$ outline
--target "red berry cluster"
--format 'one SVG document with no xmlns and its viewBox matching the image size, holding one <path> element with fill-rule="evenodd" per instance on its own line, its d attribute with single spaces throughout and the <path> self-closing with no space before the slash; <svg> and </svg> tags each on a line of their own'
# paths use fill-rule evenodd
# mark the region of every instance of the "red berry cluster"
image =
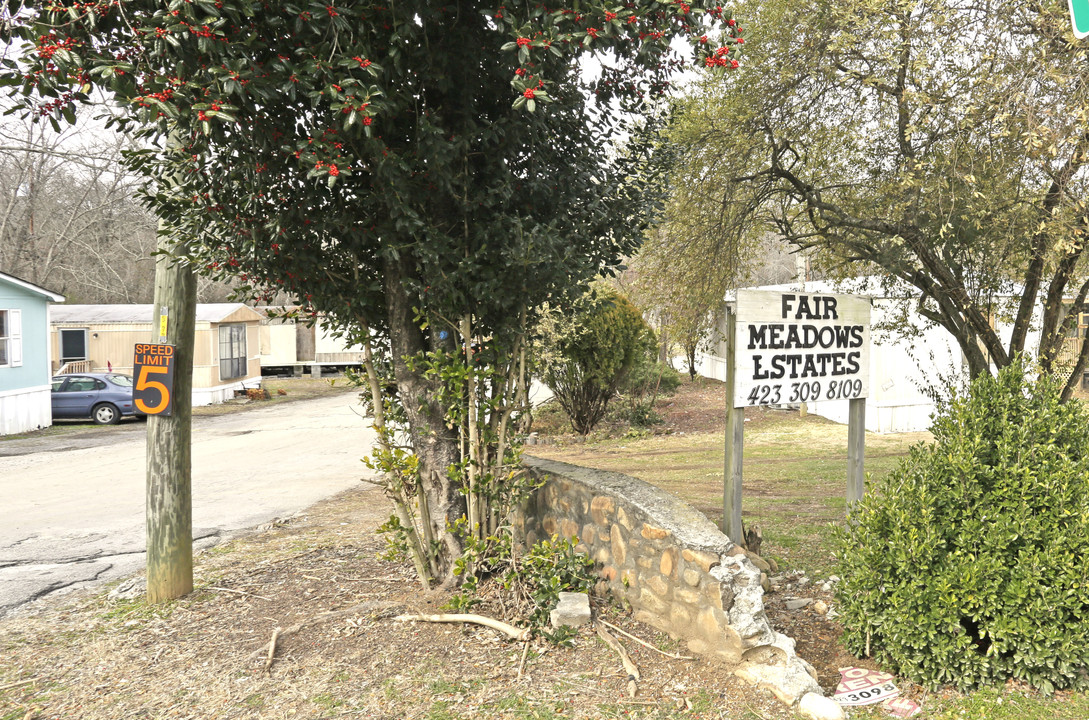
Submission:
<svg viewBox="0 0 1089 720">
<path fill-rule="evenodd" d="M 140 107 L 148 107 L 152 104 L 148 100 L 149 98 L 157 100 L 161 102 L 167 102 L 172 100 L 174 96 L 174 92 L 173 88 L 168 87 L 160 92 L 150 92 L 138 98 L 135 102 L 136 105 Z"/>
<path fill-rule="evenodd" d="M 37 53 L 42 59 L 47 61 L 52 59 L 56 52 L 63 49 L 68 50 L 74 47 L 78 43 L 74 38 L 70 37 L 58 42 L 56 35 L 52 32 L 40 37 L 37 43 Z"/>
</svg>

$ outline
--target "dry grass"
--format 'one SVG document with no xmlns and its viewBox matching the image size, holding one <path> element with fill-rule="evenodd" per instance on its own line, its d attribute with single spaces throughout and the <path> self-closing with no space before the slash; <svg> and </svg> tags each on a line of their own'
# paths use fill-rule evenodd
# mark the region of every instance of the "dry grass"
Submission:
<svg viewBox="0 0 1089 720">
<path fill-rule="evenodd" d="M 556 648 L 539 641 L 532 644 L 524 677 L 517 676 L 522 647 L 482 628 L 396 622 L 391 617 L 401 612 L 436 612 L 450 597 L 443 591 L 421 592 L 408 567 L 375 559 L 383 543 L 372 531 L 390 509 L 374 490 L 360 488 L 314 507 L 303 517 L 199 554 L 195 592 L 182 599 L 153 608 L 140 600 L 110 601 L 103 592 L 70 597 L 65 605 L 0 621 L 0 719 L 117 720 L 123 718 L 431 718 L 621 718 L 785 720 L 793 715 L 769 694 L 753 690 L 721 667 L 709 663 L 672 660 L 625 641 L 644 676 L 635 701 L 626 698 L 627 677 L 614 653 L 584 627 L 570 648 Z M 612 621 L 655 645 L 675 651 L 684 648 L 613 607 L 598 608 Z M 286 628 L 310 623 L 279 640 L 270 673 L 263 670 L 268 643 L 275 627 Z M 510 620 L 492 600 L 476 611 Z"/>
<path fill-rule="evenodd" d="M 434 612 L 450 597 L 442 591 L 421 592 L 408 567 L 376 560 L 383 543 L 372 531 L 390 510 L 373 489 L 361 488 L 315 506 L 303 516 L 227 543 L 197 556 L 196 591 L 182 600 L 151 608 L 141 600 L 110 601 L 104 591 L 75 594 L 0 622 L 0 720 L 119 720 L 123 718 L 375 718 L 551 720 L 557 718 L 692 720 L 783 720 L 796 717 L 766 692 L 752 689 L 715 664 L 670 660 L 626 641 L 645 679 L 635 702 L 625 699 L 626 679 L 614 654 L 588 632 L 581 632 L 570 649 L 534 644 L 524 678 L 516 673 L 522 649 L 483 629 L 393 622 L 390 616 L 401 611 Z M 765 526 L 765 553 L 819 573 L 824 527 L 842 517 L 845 429 L 817 418 L 760 411 L 747 424 L 745 517 Z M 658 408 L 667 419 L 661 435 L 606 439 L 588 444 L 538 447 L 542 454 L 641 476 L 686 498 L 713 516 L 720 514 L 723 440 L 717 387 L 693 384 Z M 1015 686 L 970 694 L 929 693 L 902 683 L 925 707 L 920 720 L 1079 720 L 1089 716 L 1089 699 L 1076 693 L 1047 698 Z M 837 652 L 835 624 L 800 612 L 784 618 L 780 596 L 771 595 L 768 612 L 798 636 L 802 656 L 815 660 L 827 651 L 826 668 L 854 660 Z M 886 472 L 919 436 L 868 436 L 868 469 Z M 609 619 L 664 650 L 683 650 L 676 642 L 631 620 L 620 608 L 599 607 Z M 263 673 L 263 652 L 274 629 L 307 624 L 282 638 L 270 673 Z M 873 708 L 852 711 L 851 717 L 878 720 L 888 714 Z M 510 620 L 492 598 L 477 610 Z"/>
<path fill-rule="evenodd" d="M 762 408 L 746 410 L 743 482 L 743 519 L 747 527 L 759 526 L 764 534 L 763 554 L 775 558 L 781 567 L 827 576 L 831 563 L 825 545 L 831 525 L 844 520 L 847 458 L 846 427 L 817 416 Z M 722 516 L 725 451 L 724 390 L 721 383 L 705 380 L 694 383 L 685 382 L 675 397 L 661 400 L 657 410 L 667 421 L 651 431 L 659 434 L 622 432 L 619 437 L 605 437 L 583 443 L 570 436 L 555 439 L 556 444 L 531 447 L 528 452 L 543 457 L 632 475 L 677 495 L 720 524 Z M 884 476 L 904 457 L 912 444 L 931 440 L 930 433 L 866 434 L 866 470 L 874 481 Z"/>
</svg>

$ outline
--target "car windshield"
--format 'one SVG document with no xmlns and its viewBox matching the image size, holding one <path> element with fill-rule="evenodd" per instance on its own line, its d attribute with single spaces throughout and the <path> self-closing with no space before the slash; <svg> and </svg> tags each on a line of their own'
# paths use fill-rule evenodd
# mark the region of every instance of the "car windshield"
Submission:
<svg viewBox="0 0 1089 720">
<path fill-rule="evenodd" d="M 116 374 L 106 376 L 109 381 L 118 386 L 125 387 L 132 387 L 133 381 L 131 376 Z"/>
</svg>

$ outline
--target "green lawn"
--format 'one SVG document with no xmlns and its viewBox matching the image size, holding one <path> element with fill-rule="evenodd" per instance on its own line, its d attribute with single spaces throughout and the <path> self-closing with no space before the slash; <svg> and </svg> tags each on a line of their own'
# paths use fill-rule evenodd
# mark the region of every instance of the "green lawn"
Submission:
<svg viewBox="0 0 1089 720">
<path fill-rule="evenodd" d="M 811 416 L 801 419 L 797 413 L 770 412 L 746 425 L 743 477 L 743 519 L 747 527 L 760 526 L 764 537 L 763 554 L 775 559 L 785 569 L 800 569 L 817 576 L 828 575 L 831 565 L 824 545 L 832 523 L 841 523 L 845 517 L 846 469 L 846 427 Z M 638 477 L 682 498 L 719 524 L 722 516 L 724 436 L 721 432 L 610 439 L 569 446 L 543 446 L 530 448 L 532 454 L 591 467 L 616 471 Z M 866 434 L 866 470 L 873 480 L 886 476 L 906 454 L 911 444 L 929 439 L 927 432 L 893 435 Z"/>
</svg>

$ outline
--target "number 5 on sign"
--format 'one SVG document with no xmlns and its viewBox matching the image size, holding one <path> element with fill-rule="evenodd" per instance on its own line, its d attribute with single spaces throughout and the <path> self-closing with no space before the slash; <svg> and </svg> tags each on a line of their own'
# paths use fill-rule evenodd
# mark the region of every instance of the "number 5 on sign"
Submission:
<svg viewBox="0 0 1089 720">
<path fill-rule="evenodd" d="M 136 380 L 135 391 L 154 390 L 158 395 L 158 401 L 152 405 L 148 405 L 143 396 L 137 398 L 134 391 L 134 403 L 137 409 L 146 414 L 170 414 L 164 411 L 170 407 L 171 395 L 170 389 L 160 381 L 150 379 L 151 374 L 168 374 L 168 367 L 150 366 L 145 365 L 140 367 Z"/>
<path fill-rule="evenodd" d="M 162 344 L 139 344 L 135 345 L 134 368 L 135 383 L 133 397 L 135 407 L 139 412 L 149 415 L 171 415 L 173 403 L 173 385 L 175 346 Z"/>
</svg>

